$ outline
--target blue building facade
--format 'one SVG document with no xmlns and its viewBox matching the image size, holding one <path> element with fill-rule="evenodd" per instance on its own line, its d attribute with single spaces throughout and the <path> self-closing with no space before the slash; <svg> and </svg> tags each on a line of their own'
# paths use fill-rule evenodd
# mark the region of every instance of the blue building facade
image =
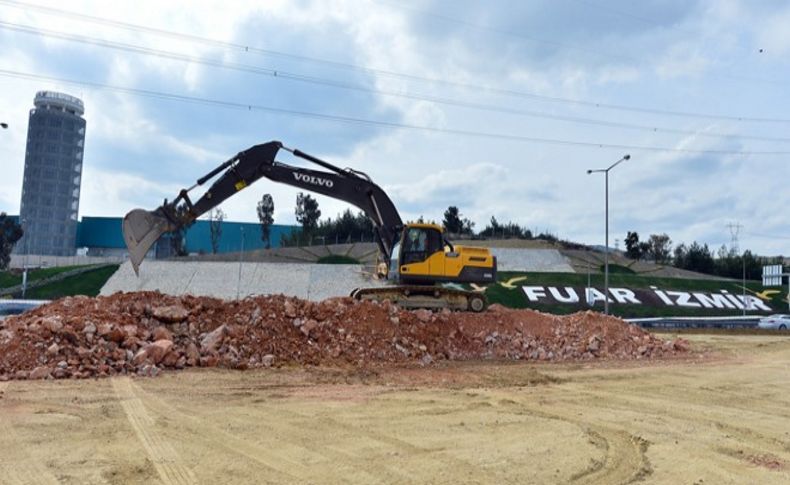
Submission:
<svg viewBox="0 0 790 485">
<path fill-rule="evenodd" d="M 113 256 L 125 254 L 126 248 L 122 234 L 122 217 L 82 217 L 77 226 L 75 251 L 87 247 L 87 254 L 93 256 Z M 225 222 L 221 223 L 221 235 L 219 241 L 218 253 L 240 252 L 242 245 L 245 251 L 265 248 L 264 242 L 261 237 L 261 225 L 256 223 Z M 212 253 L 210 222 L 205 220 L 198 220 L 186 231 L 185 246 L 188 253 Z M 299 230 L 299 226 L 281 225 L 271 225 L 270 244 L 272 248 L 279 247 L 281 239 Z M 171 252 L 165 248 L 153 248 L 156 256 L 168 256 Z M 157 245 L 169 245 L 169 240 L 164 236 Z M 10 216 L 18 221 L 18 216 Z"/>
</svg>

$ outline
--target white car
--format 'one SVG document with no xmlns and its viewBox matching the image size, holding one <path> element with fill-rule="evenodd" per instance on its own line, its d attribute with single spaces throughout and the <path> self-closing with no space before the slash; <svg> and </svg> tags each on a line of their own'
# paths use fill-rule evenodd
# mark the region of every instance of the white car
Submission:
<svg viewBox="0 0 790 485">
<path fill-rule="evenodd" d="M 784 314 L 776 314 L 760 319 L 758 323 L 758 327 L 764 329 L 770 329 L 787 330 L 790 326 L 790 315 Z"/>
</svg>

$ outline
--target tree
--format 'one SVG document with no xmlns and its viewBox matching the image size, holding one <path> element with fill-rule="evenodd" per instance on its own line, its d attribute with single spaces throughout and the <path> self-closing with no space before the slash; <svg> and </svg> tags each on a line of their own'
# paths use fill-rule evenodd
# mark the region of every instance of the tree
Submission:
<svg viewBox="0 0 790 485">
<path fill-rule="evenodd" d="M 212 254 L 217 254 L 222 233 L 222 224 L 226 217 L 224 213 L 220 208 L 216 208 L 209 211 L 208 217 L 209 221 L 210 236 L 212 249 Z"/>
<path fill-rule="evenodd" d="M 311 195 L 300 192 L 297 196 L 295 213 L 297 222 L 299 222 L 302 226 L 302 231 L 306 238 L 312 237 L 316 230 L 321 213 L 319 209 L 318 202 Z"/>
<path fill-rule="evenodd" d="M 639 244 L 640 242 L 638 233 L 634 231 L 628 231 L 626 237 L 624 241 L 626 248 L 625 255 L 630 258 L 637 260 L 641 259 L 641 254 Z"/>
<path fill-rule="evenodd" d="M 670 262 L 671 248 L 671 244 L 672 242 L 670 238 L 667 234 L 663 233 L 663 234 L 651 234 L 648 241 L 648 249 L 647 253 L 650 258 L 657 263 L 663 264 Z"/>
<path fill-rule="evenodd" d="M 643 259 L 647 257 L 649 255 L 650 247 L 650 243 L 647 241 L 641 241 L 643 242 L 639 242 L 637 246 L 639 255 L 639 259 Z"/>
<path fill-rule="evenodd" d="M 673 263 L 676 267 L 702 273 L 736 279 L 740 279 L 744 276 L 750 280 L 760 280 L 763 265 L 782 264 L 784 260 L 781 256 L 772 258 L 757 256 L 748 249 L 741 255 L 724 245 L 720 247 L 715 258 L 707 245 L 702 246 L 695 242 L 687 248 L 683 243 L 676 247 L 674 251 L 674 259 Z"/>
<path fill-rule="evenodd" d="M 463 229 L 463 223 L 459 209 L 455 206 L 449 206 L 447 210 L 444 213 L 443 225 L 445 230 L 449 233 L 454 234 L 460 234 Z"/>
<path fill-rule="evenodd" d="M 372 221 L 361 210 L 355 215 L 350 209 L 346 209 L 343 213 L 337 215 L 335 219 L 329 218 L 320 222 L 314 236 L 323 237 L 325 241 L 340 242 L 348 242 L 362 240 L 372 239 L 374 230 Z"/>
<path fill-rule="evenodd" d="M 461 233 L 464 234 L 473 236 L 474 234 L 474 229 L 475 223 L 467 218 L 463 218 L 462 223 L 463 223 Z"/>
<path fill-rule="evenodd" d="M 492 216 L 489 224 L 478 235 L 479 237 L 488 238 L 498 238 L 513 237 L 523 239 L 532 239 L 533 235 L 532 231 L 522 227 L 518 224 L 510 221 L 505 224 L 500 224 L 494 216 Z"/>
<path fill-rule="evenodd" d="M 178 229 L 170 233 L 170 237 L 171 249 L 176 256 L 186 256 L 188 252 L 186 245 L 186 234 L 189 228 L 194 224 L 194 219 L 193 221 L 183 225 Z M 175 211 L 177 217 L 180 221 L 185 218 L 189 212 L 189 209 L 185 202 L 180 204 L 181 205 L 176 206 Z"/>
<path fill-rule="evenodd" d="M 498 234 L 502 234 L 502 227 L 497 220 L 495 216 L 492 216 L 490 222 L 478 235 L 481 237 L 490 238 L 495 236 Z"/>
<path fill-rule="evenodd" d="M 463 218 L 457 206 L 449 206 L 447 210 L 444 213 L 444 217 L 442 224 L 446 232 L 457 235 L 465 234 L 470 235 L 474 234 L 473 230 L 475 223 L 467 218 Z"/>
<path fill-rule="evenodd" d="M 687 252 L 687 247 L 682 243 L 675 247 L 673 253 L 673 258 L 672 263 L 674 267 L 682 268 L 684 264 Z"/>
<path fill-rule="evenodd" d="M 269 194 L 264 194 L 257 205 L 257 213 L 261 228 L 261 238 L 267 249 L 271 249 L 271 227 L 274 222 L 274 204 L 272 196 Z"/>
<path fill-rule="evenodd" d="M 687 247 L 683 244 L 679 245 L 674 252 L 675 258 L 674 265 L 679 268 L 708 274 L 714 274 L 715 266 L 715 262 L 712 253 L 707 245 L 700 245 L 696 241 Z"/>
<path fill-rule="evenodd" d="M 0 212 L 0 270 L 4 270 L 7 269 L 10 263 L 10 255 L 15 245 L 23 235 L 22 227 L 14 220 L 7 216 L 5 212 Z"/>
</svg>

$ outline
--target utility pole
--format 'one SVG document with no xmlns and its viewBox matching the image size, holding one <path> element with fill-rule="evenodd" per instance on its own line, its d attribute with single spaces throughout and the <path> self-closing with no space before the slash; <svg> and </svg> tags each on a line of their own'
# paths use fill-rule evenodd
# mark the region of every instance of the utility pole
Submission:
<svg viewBox="0 0 790 485">
<path fill-rule="evenodd" d="M 738 237 L 743 225 L 736 221 L 735 223 L 730 223 L 725 226 L 730 230 L 731 240 L 731 245 L 730 250 L 731 254 L 739 254 L 739 242 Z M 741 254 L 742 264 L 742 289 L 743 311 L 743 316 L 746 316 L 747 307 L 746 292 L 746 278 L 745 253 Z"/>
<path fill-rule="evenodd" d="M 743 314 L 744 318 L 746 315 L 747 308 L 746 291 L 746 271 L 745 258 L 746 257 L 742 256 L 742 297 L 744 305 Z M 748 302 L 749 309 L 751 310 L 751 306 Z"/>
</svg>

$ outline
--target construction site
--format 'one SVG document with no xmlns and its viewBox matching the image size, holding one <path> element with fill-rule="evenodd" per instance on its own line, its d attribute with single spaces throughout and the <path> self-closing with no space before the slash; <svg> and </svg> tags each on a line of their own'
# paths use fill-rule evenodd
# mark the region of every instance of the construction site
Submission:
<svg viewBox="0 0 790 485">
<path fill-rule="evenodd" d="M 788 330 L 762 330 L 756 322 L 785 303 L 783 292 L 770 288 L 776 278 L 740 283 L 628 258 L 618 253 L 548 241 L 452 241 L 442 224 L 404 221 L 387 194 L 366 175 L 291 149 L 291 153 L 329 170 L 321 172 L 273 161 L 282 144 L 271 142 L 242 151 L 154 210 L 131 209 L 120 224 L 129 259 L 121 264 L 78 265 L 4 274 L 5 295 L 48 297 L 0 320 L 1 481 L 14 485 L 32 483 L 580 483 L 775 482 L 790 479 L 790 431 L 783 427 L 787 402 L 783 374 L 790 360 Z M 325 193 L 360 208 L 375 228 L 376 243 L 279 248 L 226 254 L 146 260 L 159 240 L 178 231 L 261 177 Z M 626 273 L 610 277 L 610 267 Z M 204 191 L 194 202 L 188 194 Z"/>
<path fill-rule="evenodd" d="M 14 485 L 30 483 L 632 483 L 637 481 L 711 483 L 772 482 L 790 480 L 790 430 L 784 428 L 787 388 L 783 375 L 790 360 L 790 333 L 781 326 L 771 332 L 757 324 L 785 303 L 783 292 L 772 288 L 782 276 L 738 282 L 629 258 L 615 252 L 551 241 L 451 240 L 444 224 L 404 221 L 387 193 L 364 174 L 271 141 L 238 153 L 153 210 L 132 209 L 120 225 L 128 259 L 122 263 L 17 270 L 2 274 L 5 295 L 47 297 L 0 320 L 0 481 Z M 207 256 L 196 255 L 149 260 L 158 241 L 175 234 L 262 177 L 322 193 L 360 208 L 375 229 L 375 243 L 280 248 Z M 273 160 L 280 149 L 325 168 L 317 171 Z"/>
<path fill-rule="evenodd" d="M 369 301 L 346 297 L 354 286 L 375 283 L 366 266 L 294 262 L 298 254 L 353 253 L 353 248 L 328 246 L 246 255 L 259 262 L 165 261 L 142 262 L 138 278 L 129 261 L 113 272 L 97 296 L 69 296 L 0 321 L 1 483 L 458 483 L 708 483 L 777 483 L 790 480 L 790 431 L 785 428 L 788 387 L 784 374 L 790 361 L 790 340 L 785 333 L 708 329 L 654 332 L 590 309 L 562 316 L 490 303 L 483 312 L 401 308 L 389 301 Z M 529 249 L 493 249 L 509 267 L 531 276 L 568 274 L 578 262 L 547 246 Z M 601 255 L 573 253 L 593 261 Z"/>
<path fill-rule="evenodd" d="M 790 289 L 787 100 L 790 6 L 783 2 L 625 2 L 594 0 L 531 0 L 526 2 L 322 0 L 252 2 L 192 1 L 0 0 L 0 213 L 0 485 L 463 484 L 667 485 L 790 484 Z"/>
</svg>

